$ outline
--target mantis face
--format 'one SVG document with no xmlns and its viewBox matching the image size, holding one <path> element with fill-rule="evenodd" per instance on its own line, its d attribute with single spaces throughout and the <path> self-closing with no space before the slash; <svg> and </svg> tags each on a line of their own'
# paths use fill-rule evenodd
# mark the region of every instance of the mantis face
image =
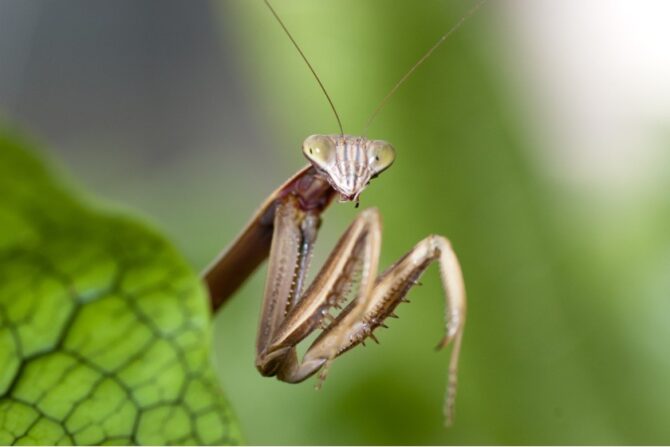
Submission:
<svg viewBox="0 0 670 447">
<path fill-rule="evenodd" d="M 385 141 L 379 140 L 372 140 L 362 137 L 337 134 L 339 135 L 314 135 L 307 137 L 303 144 L 303 153 L 315 168 L 341 196 L 341 201 L 358 201 L 358 197 L 372 179 L 388 168 L 393 162 L 395 158 L 395 151 L 392 145 Z"/>
</svg>

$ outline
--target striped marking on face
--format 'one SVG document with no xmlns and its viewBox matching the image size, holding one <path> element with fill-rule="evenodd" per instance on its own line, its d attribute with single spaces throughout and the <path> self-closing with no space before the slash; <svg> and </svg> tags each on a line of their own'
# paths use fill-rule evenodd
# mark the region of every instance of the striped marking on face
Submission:
<svg viewBox="0 0 670 447">
<path fill-rule="evenodd" d="M 357 196 L 368 183 L 373 173 L 373 169 L 369 162 L 369 140 L 361 137 L 343 136 L 336 136 L 335 172 L 331 172 L 332 179 L 345 195 L 353 197 Z"/>
</svg>

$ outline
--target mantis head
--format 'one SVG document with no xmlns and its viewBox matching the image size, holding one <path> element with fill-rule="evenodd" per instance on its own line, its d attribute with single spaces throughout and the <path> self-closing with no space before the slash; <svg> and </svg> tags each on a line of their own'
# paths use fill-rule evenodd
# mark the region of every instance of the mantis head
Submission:
<svg viewBox="0 0 670 447">
<path fill-rule="evenodd" d="M 372 179 L 391 166 L 395 158 L 395 151 L 392 145 L 385 141 L 379 140 L 370 140 L 361 136 L 337 135 L 314 135 L 307 137 L 303 144 L 303 153 L 315 168 L 341 196 L 341 201 L 358 201 L 358 197 Z"/>
</svg>

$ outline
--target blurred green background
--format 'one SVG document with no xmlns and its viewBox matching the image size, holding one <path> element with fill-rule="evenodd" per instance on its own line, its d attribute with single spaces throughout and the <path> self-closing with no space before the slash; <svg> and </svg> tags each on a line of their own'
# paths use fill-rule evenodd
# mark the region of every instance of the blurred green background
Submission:
<svg viewBox="0 0 670 447">
<path fill-rule="evenodd" d="M 463 266 L 469 298 L 455 426 L 445 431 L 441 422 L 448 355 L 432 349 L 442 335 L 443 298 L 436 267 L 432 267 L 387 329 L 379 333 L 381 344 L 356 349 L 335 362 L 321 391 L 314 391 L 315 380 L 292 386 L 259 376 L 254 367 L 254 343 L 265 269 L 261 269 L 216 316 L 214 359 L 224 388 L 238 414 L 247 441 L 252 444 L 649 444 L 670 442 L 670 359 L 668 348 L 670 332 L 670 216 L 667 113 L 642 130 L 654 162 L 628 168 L 623 157 L 627 182 L 618 182 L 618 171 L 606 168 L 613 152 L 594 151 L 591 161 L 571 178 L 576 151 L 556 152 L 546 120 L 555 115 L 534 111 L 543 98 L 560 97 L 564 103 L 587 107 L 568 79 L 528 85 L 524 73 L 538 70 L 518 42 L 535 38 L 516 29 L 515 13 L 526 10 L 549 14 L 527 2 L 490 2 L 456 34 L 398 92 L 371 127 L 369 136 L 393 142 L 399 154 L 395 165 L 362 194 L 361 207 L 378 206 L 384 219 L 382 266 L 390 264 L 428 233 L 444 234 L 451 239 Z M 311 133 L 336 133 L 336 123 L 312 77 L 261 1 L 180 2 L 176 1 L 102 2 L 88 9 L 81 2 L 9 2 L 0 3 L 0 64 L 0 110 L 3 120 L 41 138 L 53 150 L 48 154 L 78 187 L 145 218 L 168 234 L 199 270 L 233 239 L 267 194 L 305 163 L 299 149 L 303 138 Z M 423 52 L 471 6 L 465 1 L 388 2 L 277 0 L 274 4 L 329 89 L 348 133 L 356 134 L 381 98 Z M 315 262 L 322 260 L 357 211 L 351 204 L 334 204 L 325 217 Z M 586 28 L 602 11 L 586 11 Z M 568 54 L 580 50 L 567 39 L 562 50 Z M 602 90 L 617 90 L 604 79 Z"/>
</svg>

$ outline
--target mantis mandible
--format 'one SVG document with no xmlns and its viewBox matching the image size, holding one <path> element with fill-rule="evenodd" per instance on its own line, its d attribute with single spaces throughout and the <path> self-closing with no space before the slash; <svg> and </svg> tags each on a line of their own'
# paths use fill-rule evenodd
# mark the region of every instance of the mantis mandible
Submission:
<svg viewBox="0 0 670 447">
<path fill-rule="evenodd" d="M 465 288 L 460 265 L 448 239 L 438 235 L 429 235 L 383 272 L 377 276 L 382 232 L 379 210 L 373 208 L 362 211 L 341 237 L 311 284 L 305 285 L 307 271 L 321 221 L 321 215 L 337 195 L 340 202 L 357 202 L 367 185 L 395 162 L 395 150 L 389 142 L 344 134 L 339 116 L 327 91 L 306 57 L 268 0 L 263 0 L 304 60 L 327 98 L 338 122 L 340 133 L 332 135 L 312 135 L 305 139 L 301 149 L 309 163 L 273 192 L 258 209 L 241 233 L 203 273 L 209 290 L 213 309 L 218 309 L 253 272 L 262 261 L 270 257 L 256 345 L 256 367 L 263 376 L 275 376 L 280 380 L 291 383 L 300 382 L 320 371 L 320 382 L 324 379 L 333 359 L 369 338 L 376 340 L 374 332 L 389 317 L 395 317 L 394 311 L 430 264 L 437 260 L 445 293 L 445 336 L 436 347 L 443 348 L 452 343 L 444 408 L 445 422 L 449 426 L 453 421 L 458 365 L 466 314 Z M 378 106 L 366 124 L 366 128 L 396 90 L 463 22 L 484 4 L 484 0 L 478 3 L 435 43 L 396 84 Z M 300 360 L 295 346 L 319 328 L 323 330 Z M 350 291 L 358 283 L 358 290 L 353 300 L 346 304 Z M 340 311 L 334 318 L 330 313 L 334 308 Z"/>
</svg>

